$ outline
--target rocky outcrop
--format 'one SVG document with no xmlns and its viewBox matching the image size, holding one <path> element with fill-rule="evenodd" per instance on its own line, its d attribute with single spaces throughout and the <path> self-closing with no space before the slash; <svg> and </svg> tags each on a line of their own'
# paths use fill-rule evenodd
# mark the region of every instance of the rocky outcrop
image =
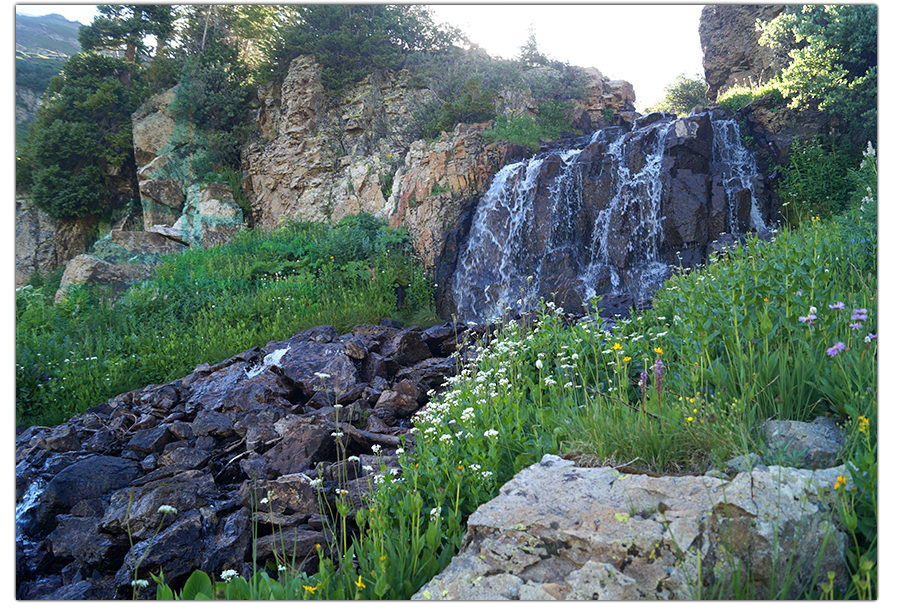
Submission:
<svg viewBox="0 0 900 611">
<path fill-rule="evenodd" d="M 470 516 L 461 549 L 449 566 L 414 595 L 413 600 L 696 600 L 703 593 L 722 600 L 744 595 L 751 599 L 768 599 L 773 591 L 783 591 L 786 599 L 798 598 L 829 580 L 827 574 L 833 571 L 835 585 L 846 588 L 848 577 L 844 556 L 848 540 L 836 519 L 834 481 L 849 474 L 843 467 L 811 471 L 782 467 L 759 467 L 730 479 L 708 476 L 662 477 L 622 473 L 612 468 L 579 468 L 572 462 L 550 455 L 518 474 L 500 489 L 500 494 Z"/>
<path fill-rule="evenodd" d="M 426 266 L 434 266 L 468 199 L 485 190 L 495 172 L 508 161 L 525 155 L 525 149 L 503 143 L 487 144 L 480 136 L 491 124 L 459 125 L 434 141 L 414 140 L 417 111 L 435 98 L 429 89 L 418 88 L 408 71 L 376 73 L 348 89 L 339 100 L 330 100 L 321 84 L 318 65 L 312 57 L 302 56 L 294 59 L 280 88 L 270 86 L 260 90 L 257 121 L 264 139 L 245 148 L 243 156 L 245 187 L 252 202 L 251 223 L 272 228 L 285 218 L 335 222 L 350 214 L 365 212 L 408 229 L 417 252 Z M 608 123 L 611 114 L 633 111 L 634 91 L 626 81 L 610 81 L 595 69 L 586 69 L 586 98 L 573 110 L 572 123 L 587 131 Z M 497 101 L 499 108 L 534 113 L 538 107 L 527 90 L 501 93 Z"/>
<path fill-rule="evenodd" d="M 97 218 L 90 216 L 72 220 L 56 220 L 37 208 L 28 197 L 17 197 L 15 217 L 15 278 L 16 288 L 25 285 L 31 275 L 36 272 L 44 274 L 51 272 L 76 256 L 85 253 L 94 242 L 98 228 Z"/>
<path fill-rule="evenodd" d="M 244 226 L 244 214 L 227 185 L 207 182 L 205 177 L 196 175 L 195 157 L 201 158 L 205 143 L 204 136 L 192 125 L 179 121 L 173 108 L 177 92 L 176 87 L 154 97 L 142 106 L 132 117 L 134 138 L 135 158 L 137 163 L 143 227 L 146 231 L 172 238 L 184 245 L 206 247 L 228 241 L 231 235 Z"/>
<path fill-rule="evenodd" d="M 715 101 L 720 92 L 736 85 L 756 85 L 767 81 L 787 65 L 786 58 L 778 55 L 771 48 L 758 45 L 760 35 L 755 26 L 757 21 L 769 22 L 784 10 L 785 5 L 742 5 L 716 4 L 704 6 L 701 13 L 699 31 L 708 100 Z"/>
<path fill-rule="evenodd" d="M 215 365 L 201 364 L 185 378 L 124 393 L 56 427 L 33 427 L 19 432 L 16 440 L 17 591 L 20 599 L 94 599 L 131 598 L 135 567 L 141 580 L 163 569 L 168 583 L 179 588 L 196 568 L 217 576 L 225 569 L 233 569 L 248 577 L 252 574 L 251 534 L 257 533 L 256 559 L 263 563 L 278 553 L 296 554 L 297 566 L 314 573 L 318 559 L 315 547 L 330 542 L 326 516 L 340 489 L 348 490 L 355 507 L 363 505 L 362 495 L 399 465 L 395 449 L 411 445 L 410 418 L 459 368 L 451 353 L 467 335 L 465 327 L 448 324 L 424 330 L 385 320 L 381 325 L 361 325 L 341 336 L 330 326 L 311 328 L 290 338 L 248 350 Z M 159 513 L 162 506 L 171 506 L 176 513 Z"/>
</svg>

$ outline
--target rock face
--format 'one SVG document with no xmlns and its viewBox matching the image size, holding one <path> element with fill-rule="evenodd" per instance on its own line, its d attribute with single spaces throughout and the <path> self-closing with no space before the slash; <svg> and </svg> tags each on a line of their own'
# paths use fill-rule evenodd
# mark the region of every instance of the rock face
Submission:
<svg viewBox="0 0 900 611">
<path fill-rule="evenodd" d="M 681 118 L 657 113 L 638 118 L 630 129 L 612 126 L 580 139 L 563 142 L 537 156 L 505 166 L 493 180 L 487 193 L 477 202 L 469 217 L 460 219 L 458 232 L 446 240 L 437 274 L 439 312 L 447 319 L 455 314 L 464 320 L 490 320 L 511 311 L 531 311 L 543 297 L 571 312 L 580 313 L 591 298 L 604 297 L 605 315 L 626 314 L 630 307 L 641 307 L 659 287 L 674 265 L 689 267 L 702 264 L 723 239 L 731 239 L 749 232 L 767 233 L 766 224 L 775 219 L 779 207 L 764 175 L 757 169 L 753 155 L 744 148 L 737 123 L 724 109 Z"/>
<path fill-rule="evenodd" d="M 623 474 L 611 468 L 578 468 L 571 462 L 551 455 L 523 471 L 502 487 L 499 496 L 471 514 L 459 556 L 415 595 L 413 600 L 692 600 L 702 592 L 725 599 L 734 597 L 733 578 L 752 599 L 769 599 L 773 588 L 785 588 L 786 598 L 796 597 L 828 580 L 826 573 L 834 571 L 836 585 L 849 582 L 844 559 L 847 540 L 836 521 L 834 483 L 837 477 L 848 475 L 844 468 L 809 471 L 780 467 L 764 467 L 739 474 L 731 481 L 714 477 L 653 477 Z"/>
<path fill-rule="evenodd" d="M 430 90 L 417 87 L 407 70 L 374 74 L 349 89 L 340 100 L 330 100 L 321 84 L 318 65 L 312 57 L 304 56 L 294 59 L 280 88 L 272 87 L 259 90 L 260 108 L 257 121 L 265 138 L 244 148 L 245 189 L 252 202 L 251 223 L 261 227 L 275 227 L 282 218 L 335 222 L 347 215 L 364 212 L 408 228 L 417 252 L 426 266 L 435 265 L 449 233 L 453 232 L 469 198 L 486 190 L 495 172 L 511 159 L 524 156 L 524 149 L 503 143 L 487 144 L 480 136 L 491 124 L 461 125 L 432 142 L 412 139 L 417 110 L 434 98 Z M 633 111 L 634 93 L 629 82 L 608 80 L 597 69 L 587 69 L 587 99 L 573 111 L 572 123 L 587 131 L 608 124 L 609 115 Z M 506 93 L 497 98 L 501 109 L 536 112 L 536 104 L 528 92 Z"/>
<path fill-rule="evenodd" d="M 715 101 L 720 92 L 736 85 L 743 86 L 765 82 L 787 65 L 786 58 L 778 56 L 771 48 L 758 45 L 759 35 L 755 28 L 756 21 L 769 22 L 784 10 L 785 5 L 735 5 L 718 4 L 703 6 L 699 28 L 708 100 Z"/>
<path fill-rule="evenodd" d="M 243 212 L 227 185 L 206 182 L 205 176 L 198 176 L 194 153 L 205 146 L 202 135 L 191 125 L 179 122 L 172 107 L 178 88 L 172 88 L 146 102 L 132 117 L 135 158 L 137 163 L 143 228 L 147 231 L 172 238 L 185 245 L 207 247 L 227 241 L 233 233 L 245 225 Z"/>
<path fill-rule="evenodd" d="M 25 285 L 31 275 L 36 272 L 45 273 L 51 272 L 76 256 L 87 252 L 94 240 L 98 225 L 97 219 L 89 216 L 74 220 L 55 220 L 35 206 L 28 197 L 17 197 L 15 219 L 15 281 L 17 287 Z"/>
<path fill-rule="evenodd" d="M 55 428 L 33 427 L 19 433 L 16 443 L 17 589 L 19 598 L 130 599 L 136 564 L 141 580 L 163 568 L 168 583 L 179 588 L 196 568 L 217 576 L 225 569 L 235 569 L 249 578 L 252 572 L 251 536 L 257 523 L 257 560 L 264 562 L 287 548 L 309 572 L 317 568 L 316 544 L 326 546 L 329 540 L 321 511 L 334 501 L 338 488 L 348 490 L 356 507 L 380 470 L 398 468 L 395 449 L 410 442 L 410 418 L 449 377 L 457 373 L 457 359 L 448 353 L 467 329 L 449 323 L 424 330 L 387 321 L 380 325 L 362 325 L 342 336 L 329 326 L 311 328 L 285 340 L 248 350 L 215 365 L 201 364 L 185 378 L 124 393 Z M 158 512 L 165 504 L 178 511 L 172 515 Z"/>
</svg>

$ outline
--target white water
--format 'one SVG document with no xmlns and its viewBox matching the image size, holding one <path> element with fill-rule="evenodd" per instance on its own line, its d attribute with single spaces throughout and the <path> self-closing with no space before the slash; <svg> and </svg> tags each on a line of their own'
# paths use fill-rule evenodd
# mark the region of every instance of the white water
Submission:
<svg viewBox="0 0 900 611">
<path fill-rule="evenodd" d="M 753 156 L 741 141 L 740 127 L 734 119 L 725 119 L 712 121 L 714 131 L 713 154 L 713 162 L 718 165 L 718 169 L 721 173 L 729 207 L 732 232 L 737 232 L 736 221 L 738 213 L 737 208 L 737 197 L 740 190 L 748 190 L 751 198 L 750 218 L 751 228 L 758 233 L 763 232 L 766 228 L 759 209 L 757 186 L 753 178 L 758 175 L 758 170 Z"/>
<path fill-rule="evenodd" d="M 539 155 L 501 168 L 475 211 L 468 242 L 461 251 L 450 287 L 462 320 L 497 320 L 509 312 L 535 310 L 542 293 L 541 283 L 547 262 L 567 258 L 580 270 L 575 281 L 581 285 L 582 302 L 587 303 L 599 293 L 627 294 L 640 301 L 648 298 L 661 287 L 669 268 L 660 258 L 664 218 L 662 214 L 663 186 L 662 177 L 667 133 L 676 119 L 669 119 L 620 134 L 615 128 L 595 131 L 586 146 L 616 138 L 605 147 L 601 166 L 612 170 L 604 179 L 612 184 L 608 203 L 597 205 L 589 240 L 578 232 L 576 218 L 584 212 L 584 162 L 580 162 L 584 148 Z M 713 164 L 727 191 L 731 232 L 736 232 L 738 194 L 745 189 L 751 193 L 750 227 L 759 232 L 765 228 L 758 206 L 755 160 L 742 143 L 737 122 L 714 120 Z M 553 218 L 552 227 L 534 227 L 536 196 L 543 189 L 550 209 L 541 218 Z M 554 175 L 548 176 L 544 165 L 554 159 L 560 166 Z M 543 253 L 527 246 L 537 239 Z"/>
</svg>

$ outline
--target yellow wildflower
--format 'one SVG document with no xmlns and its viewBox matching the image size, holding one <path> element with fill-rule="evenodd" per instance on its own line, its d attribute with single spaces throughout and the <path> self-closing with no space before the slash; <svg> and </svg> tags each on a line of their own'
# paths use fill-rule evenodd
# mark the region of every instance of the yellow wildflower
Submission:
<svg viewBox="0 0 900 611">
<path fill-rule="evenodd" d="M 313 586 L 304 585 L 303 587 L 306 592 L 310 594 L 314 593 L 318 588 L 321 584 L 317 584 L 317 585 L 313 587 Z"/>
<path fill-rule="evenodd" d="M 866 433 L 868 430 L 869 423 L 868 419 L 864 416 L 859 416 L 858 421 L 859 419 L 859 431 L 862 433 Z"/>
<path fill-rule="evenodd" d="M 623 359 L 624 362 L 626 363 L 633 359 L 630 358 L 632 357 L 626 356 Z"/>
<path fill-rule="evenodd" d="M 622 349 L 622 347 L 617 341 L 612 347 L 613 350 L 618 351 Z"/>
<path fill-rule="evenodd" d="M 656 347 L 655 346 L 654 351 L 655 353 L 660 356 L 664 353 L 663 352 L 662 348 Z"/>
<path fill-rule="evenodd" d="M 838 476 L 834 487 L 837 490 L 845 486 L 846 486 L 847 481 L 845 476 Z"/>
<path fill-rule="evenodd" d="M 362 576 L 360 575 L 358 579 L 355 583 L 356 586 L 360 589 L 365 589 L 365 585 L 362 580 Z"/>
</svg>

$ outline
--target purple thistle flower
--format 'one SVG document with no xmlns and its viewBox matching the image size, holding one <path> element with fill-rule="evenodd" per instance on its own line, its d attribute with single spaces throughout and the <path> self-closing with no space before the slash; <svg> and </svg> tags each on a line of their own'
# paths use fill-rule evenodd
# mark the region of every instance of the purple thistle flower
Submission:
<svg viewBox="0 0 900 611">
<path fill-rule="evenodd" d="M 837 342 L 835 345 L 825 351 L 829 357 L 835 357 L 838 353 L 847 349 L 843 342 Z"/>
<path fill-rule="evenodd" d="M 646 371 L 642 371 L 640 375 L 640 384 L 642 403 L 642 407 L 646 402 L 646 396 L 648 379 L 649 377 Z"/>
<path fill-rule="evenodd" d="M 838 302 L 834 304 L 830 304 L 828 307 L 831 309 L 842 310 L 845 308 L 845 304 L 842 302 Z"/>
</svg>

